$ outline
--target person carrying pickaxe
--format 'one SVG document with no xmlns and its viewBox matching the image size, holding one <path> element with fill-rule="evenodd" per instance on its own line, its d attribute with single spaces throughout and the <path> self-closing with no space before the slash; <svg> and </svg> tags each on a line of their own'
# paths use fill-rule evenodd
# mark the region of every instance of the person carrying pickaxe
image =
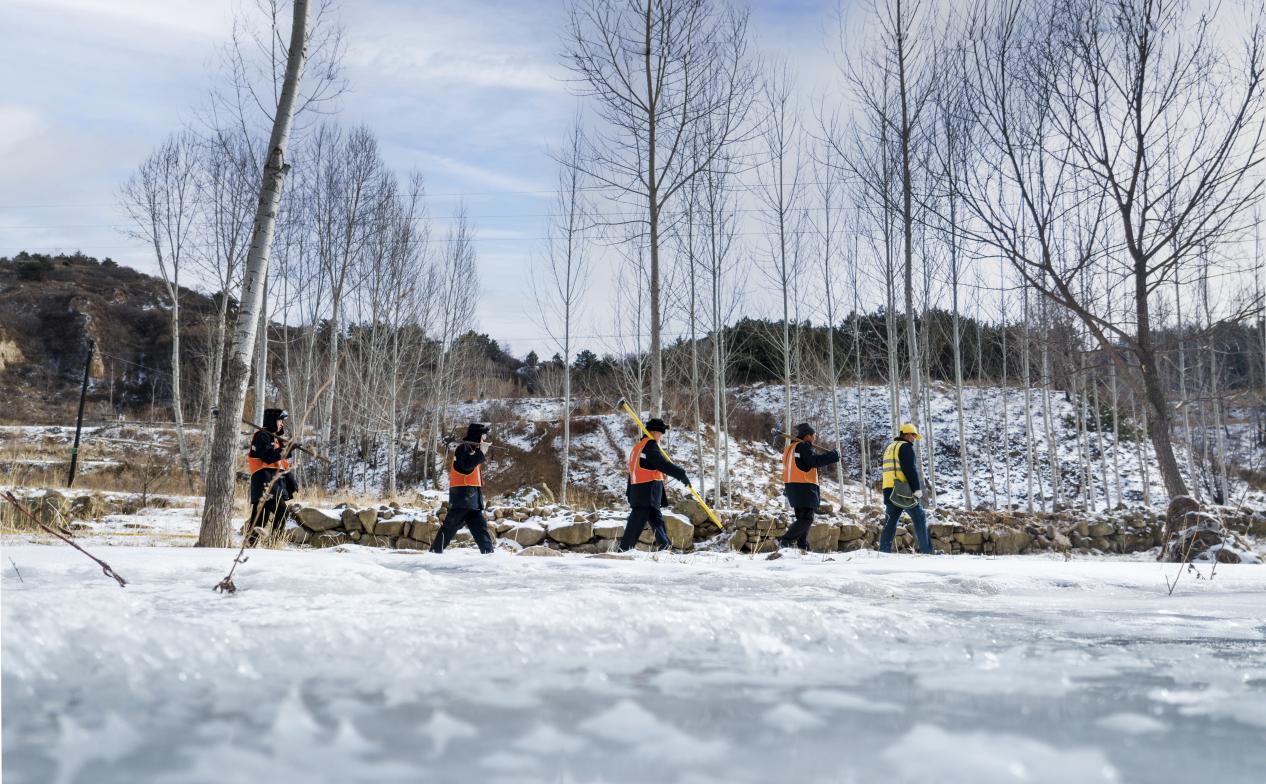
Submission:
<svg viewBox="0 0 1266 784">
<path fill-rule="evenodd" d="M 784 494 L 794 512 L 794 521 L 783 536 L 778 539 L 780 547 L 798 546 L 802 551 L 809 548 L 808 533 L 814 521 L 815 512 L 820 503 L 820 493 L 818 481 L 818 468 L 833 465 L 841 459 L 837 450 L 824 450 L 814 444 L 816 432 L 810 424 L 802 423 L 795 426 L 783 453 L 783 470 Z"/>
</svg>

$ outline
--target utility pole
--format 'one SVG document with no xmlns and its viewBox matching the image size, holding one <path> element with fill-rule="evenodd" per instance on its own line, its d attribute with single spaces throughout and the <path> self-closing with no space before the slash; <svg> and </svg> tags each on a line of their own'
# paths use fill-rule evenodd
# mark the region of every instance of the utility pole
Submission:
<svg viewBox="0 0 1266 784">
<path fill-rule="evenodd" d="M 78 461 L 78 452 L 80 443 L 83 417 L 86 397 L 90 376 L 91 367 L 95 349 L 95 341 L 89 338 L 87 357 L 85 361 L 84 371 L 78 408 L 75 436 L 72 448 L 67 487 L 71 487 L 75 479 Z"/>
</svg>

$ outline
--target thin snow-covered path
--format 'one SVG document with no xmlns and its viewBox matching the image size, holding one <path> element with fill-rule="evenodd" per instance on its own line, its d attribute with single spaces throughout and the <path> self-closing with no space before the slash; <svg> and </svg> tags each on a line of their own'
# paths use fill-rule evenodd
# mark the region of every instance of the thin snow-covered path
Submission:
<svg viewBox="0 0 1266 784">
<path fill-rule="evenodd" d="M 708 554 L 625 561 L 579 557 L 531 558 L 457 550 L 438 556 L 361 549 L 255 552 L 239 571 L 235 597 L 211 592 L 232 558 L 226 550 L 103 548 L 101 555 L 132 584 L 122 590 L 68 547 L 5 546 L 2 605 L 4 781 L 9 782 L 395 781 L 458 782 L 1050 782 L 1261 781 L 1266 752 L 1266 567 L 1220 566 L 1213 582 L 1187 574 L 1171 598 L 1162 579 L 1177 567 L 1143 562 L 844 554 L 763 560 Z"/>
</svg>

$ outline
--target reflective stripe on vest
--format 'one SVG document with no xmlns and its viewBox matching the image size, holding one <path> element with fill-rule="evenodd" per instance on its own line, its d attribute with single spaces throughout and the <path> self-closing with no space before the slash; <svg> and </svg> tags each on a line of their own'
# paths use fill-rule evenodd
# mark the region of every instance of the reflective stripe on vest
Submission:
<svg viewBox="0 0 1266 784">
<path fill-rule="evenodd" d="M 665 476 L 664 472 L 646 469 L 641 466 L 641 457 L 644 449 L 651 439 L 645 437 L 636 444 L 631 451 L 628 463 L 629 480 L 631 484 L 640 484 L 655 481 L 665 481 Z"/>
<path fill-rule="evenodd" d="M 247 455 L 248 473 L 253 474 L 262 469 L 280 469 L 287 470 L 291 467 L 289 461 L 284 459 L 274 463 L 268 463 L 263 460 L 252 455 L 250 450 L 253 450 L 253 437 L 252 439 L 252 446 Z M 271 434 L 273 438 L 273 443 L 276 450 L 281 451 L 282 447 L 280 441 L 275 434 Z M 267 431 L 257 430 L 256 434 Z"/>
<path fill-rule="evenodd" d="M 899 453 L 901 446 L 908 442 L 902 441 L 892 441 L 885 449 L 882 462 L 883 470 L 882 489 L 893 488 L 896 481 L 908 481 L 900 466 Z"/>
<path fill-rule="evenodd" d="M 797 483 L 818 484 L 818 473 L 816 468 L 806 471 L 799 469 L 794 458 L 794 452 L 797 442 L 790 442 L 784 450 L 783 460 L 784 464 L 783 477 L 784 483 Z"/>
<path fill-rule="evenodd" d="M 456 469 L 455 462 L 455 453 L 453 461 L 450 467 L 449 482 L 450 488 L 463 487 L 482 487 L 481 465 L 477 465 L 470 473 L 462 473 Z"/>
</svg>

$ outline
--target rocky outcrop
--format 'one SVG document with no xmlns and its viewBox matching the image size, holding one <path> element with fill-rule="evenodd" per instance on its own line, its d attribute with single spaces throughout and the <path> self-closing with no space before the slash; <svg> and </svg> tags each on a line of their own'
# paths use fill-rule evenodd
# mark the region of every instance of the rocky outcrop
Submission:
<svg viewBox="0 0 1266 784">
<path fill-rule="evenodd" d="M 1173 563 L 1207 562 L 1232 563 L 1257 563 L 1261 561 L 1227 524 L 1227 518 L 1221 513 L 1202 510 L 1199 503 L 1187 497 L 1177 497 L 1170 503 L 1166 516 L 1166 529 L 1168 537 L 1158 559 Z M 1255 520 L 1255 515 L 1240 527 L 1252 530 Z"/>
</svg>

